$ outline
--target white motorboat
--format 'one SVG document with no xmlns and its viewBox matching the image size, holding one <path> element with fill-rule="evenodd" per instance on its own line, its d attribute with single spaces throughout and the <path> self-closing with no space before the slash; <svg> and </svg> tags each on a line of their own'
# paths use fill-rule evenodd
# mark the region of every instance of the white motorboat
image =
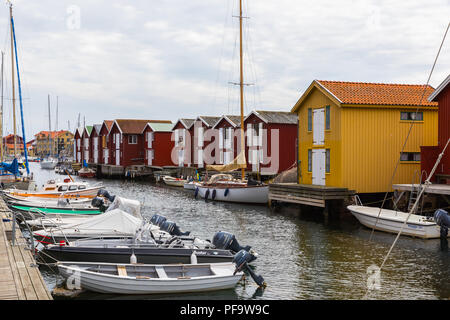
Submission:
<svg viewBox="0 0 450 320">
<path fill-rule="evenodd" d="M 40 164 L 41 169 L 48 169 L 53 170 L 56 166 L 58 164 L 58 160 L 54 158 L 46 158 L 41 161 Z"/>
<path fill-rule="evenodd" d="M 408 213 L 386 209 L 382 209 L 375 207 L 371 207 L 356 205 L 352 205 L 347 207 L 350 212 L 358 219 L 360 223 L 367 227 L 377 230 L 398 234 L 408 216 Z M 436 223 L 433 218 L 414 214 L 411 214 L 407 222 L 402 231 L 402 235 L 406 235 L 425 239 L 440 238 L 440 228 Z"/>
<path fill-rule="evenodd" d="M 257 184 L 253 185 L 244 180 L 239 180 L 233 179 L 231 175 L 225 174 L 218 174 L 212 176 L 208 182 L 201 183 L 197 183 L 196 196 L 217 201 L 258 204 L 267 204 L 268 200 L 268 185 L 264 184 Z"/>
<path fill-rule="evenodd" d="M 197 186 L 197 183 L 194 181 L 191 181 L 184 183 L 183 187 L 185 188 L 183 189 L 191 190 L 195 190 Z"/>
<path fill-rule="evenodd" d="M 58 262 L 57 265 L 60 273 L 64 278 L 74 280 L 69 283 L 74 284 L 79 283 L 80 287 L 94 292 L 120 294 L 145 294 L 195 292 L 199 292 L 233 288 L 243 276 L 243 271 L 235 272 L 236 268 L 232 262 L 216 263 L 194 264 L 158 265 L 140 264 L 122 264 L 89 262 Z"/>
<path fill-rule="evenodd" d="M 183 187 L 187 180 L 179 178 L 175 178 L 170 176 L 164 176 L 163 179 L 164 183 L 170 186 L 181 187 Z"/>
</svg>

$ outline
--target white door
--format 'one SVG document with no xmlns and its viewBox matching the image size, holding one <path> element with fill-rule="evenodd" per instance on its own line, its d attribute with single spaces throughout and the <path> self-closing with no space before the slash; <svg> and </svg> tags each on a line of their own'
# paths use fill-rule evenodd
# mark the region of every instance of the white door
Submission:
<svg viewBox="0 0 450 320">
<path fill-rule="evenodd" d="M 104 149 L 103 153 L 104 155 L 104 162 L 105 164 L 109 164 L 109 151 L 108 149 Z"/>
<path fill-rule="evenodd" d="M 94 145 L 94 163 L 98 163 L 98 137 L 94 137 L 94 141 L 93 139 Z"/>
<path fill-rule="evenodd" d="M 326 150 L 324 149 L 313 149 L 312 152 L 312 184 L 315 185 L 325 185 L 325 170 L 326 154 Z"/>
<path fill-rule="evenodd" d="M 120 149 L 116 149 L 116 165 L 119 166 L 120 164 Z"/>
<path fill-rule="evenodd" d="M 322 109 L 316 109 L 314 110 L 313 119 L 313 144 L 316 145 L 323 145 L 324 143 L 324 139 L 325 131 L 324 133 L 325 125 L 324 127 L 325 115 L 324 108 L 320 108 Z"/>
<path fill-rule="evenodd" d="M 150 166 L 152 165 L 153 157 L 153 150 L 147 150 L 147 155 L 148 165 Z"/>
<path fill-rule="evenodd" d="M 204 150 L 200 149 L 198 151 L 198 166 L 199 168 L 203 168 L 203 151 Z"/>
<path fill-rule="evenodd" d="M 184 149 L 180 149 L 179 151 L 178 149 L 178 166 L 184 166 Z"/>
<path fill-rule="evenodd" d="M 77 162 L 81 162 L 81 153 L 79 150 L 77 153 Z"/>
</svg>

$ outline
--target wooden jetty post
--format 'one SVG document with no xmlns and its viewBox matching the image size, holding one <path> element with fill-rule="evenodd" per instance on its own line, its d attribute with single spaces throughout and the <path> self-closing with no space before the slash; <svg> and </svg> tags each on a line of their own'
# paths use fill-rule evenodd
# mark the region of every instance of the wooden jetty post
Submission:
<svg viewBox="0 0 450 320">
<path fill-rule="evenodd" d="M 0 300 L 52 300 L 53 298 L 48 290 L 40 272 L 35 262 L 31 252 L 28 248 L 27 243 L 19 228 L 13 232 L 12 213 L 6 205 L 3 199 L 0 196 L 0 216 L 1 214 L 0 226 Z M 12 245 L 13 235 L 15 236 L 14 242 L 14 246 Z"/>
</svg>

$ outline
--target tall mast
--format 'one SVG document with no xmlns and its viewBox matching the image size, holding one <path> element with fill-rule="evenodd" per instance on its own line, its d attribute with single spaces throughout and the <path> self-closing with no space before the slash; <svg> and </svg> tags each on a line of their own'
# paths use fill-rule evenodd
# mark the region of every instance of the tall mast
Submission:
<svg viewBox="0 0 450 320">
<path fill-rule="evenodd" d="M 17 154 L 17 150 L 16 133 L 16 121 L 15 100 L 15 90 L 14 61 L 14 54 L 13 43 L 14 45 L 13 33 L 12 16 L 13 18 L 12 11 L 12 5 L 10 2 L 10 16 L 11 36 L 11 54 L 12 86 L 12 96 L 13 114 L 13 118 L 14 138 L 13 136 L 14 142 L 14 158 Z"/>
<path fill-rule="evenodd" d="M 48 110 L 49 126 L 48 144 L 49 150 L 49 155 L 50 157 L 52 153 L 50 152 L 52 151 L 51 148 L 51 117 L 50 100 L 50 96 L 48 93 Z"/>
<path fill-rule="evenodd" d="M 244 135 L 244 115 L 243 117 L 244 111 L 244 84 L 243 61 L 243 34 L 242 27 L 243 21 L 242 4 L 242 0 L 239 0 L 240 2 L 239 8 L 240 12 L 239 16 L 240 32 L 240 105 L 241 127 L 241 153 L 245 156 Z M 243 180 L 245 177 L 245 168 L 241 168 L 241 174 Z"/>
<path fill-rule="evenodd" d="M 3 151 L 3 91 L 4 85 L 3 80 L 3 75 L 4 57 L 4 53 L 5 52 L 1 51 L 1 57 L 2 55 L 1 62 L 1 97 L 0 116 L 0 161 L 3 162 L 3 156 L 4 158 Z"/>
</svg>

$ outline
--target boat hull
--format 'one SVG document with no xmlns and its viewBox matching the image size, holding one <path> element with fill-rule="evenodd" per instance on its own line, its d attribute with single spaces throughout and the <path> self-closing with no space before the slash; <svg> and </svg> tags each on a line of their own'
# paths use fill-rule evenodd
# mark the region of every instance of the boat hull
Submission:
<svg viewBox="0 0 450 320">
<path fill-rule="evenodd" d="M 82 198 L 92 198 L 96 196 L 98 191 L 102 188 L 100 185 L 99 187 L 85 188 L 87 189 L 62 192 L 25 192 L 15 191 L 4 194 L 7 196 L 12 196 L 14 199 L 21 200 L 32 197 L 37 198 L 49 198 L 58 199 L 65 198 L 63 199 Z"/>
<path fill-rule="evenodd" d="M 349 206 L 347 207 L 360 223 L 369 228 L 381 231 L 397 234 L 401 229 L 408 214 L 403 212 L 397 212 L 392 210 L 382 209 L 381 213 L 379 216 L 380 208 L 367 207 L 361 206 Z M 440 228 L 436 223 L 432 222 L 422 221 L 420 216 L 412 214 L 402 231 L 402 235 L 416 237 L 426 239 L 440 238 Z"/>
<path fill-rule="evenodd" d="M 79 268 L 74 264 L 71 268 L 70 261 L 64 264 L 58 263 L 58 268 L 61 275 L 66 278 L 73 276 L 78 276 L 79 282 L 81 287 L 88 290 L 101 293 L 120 294 L 154 294 L 196 292 L 201 292 L 225 289 L 233 288 L 242 277 L 243 274 L 240 272 L 234 275 L 232 271 L 233 265 L 230 263 L 225 264 L 230 268 L 222 275 L 206 276 L 202 277 L 170 278 L 141 278 L 126 276 L 121 276 L 84 270 Z M 222 264 L 216 264 L 215 266 L 211 265 L 211 270 L 220 269 Z"/>
<path fill-rule="evenodd" d="M 239 187 L 230 187 L 226 188 L 222 187 L 198 186 L 198 194 L 201 198 L 205 198 L 207 191 L 209 190 L 208 200 L 242 203 L 259 204 L 268 204 L 268 186 L 261 186 Z M 214 200 L 213 197 L 213 191 L 216 190 Z"/>
<path fill-rule="evenodd" d="M 57 163 L 58 162 L 52 161 L 41 161 L 40 164 L 41 169 L 54 169 L 56 167 Z"/>
</svg>

